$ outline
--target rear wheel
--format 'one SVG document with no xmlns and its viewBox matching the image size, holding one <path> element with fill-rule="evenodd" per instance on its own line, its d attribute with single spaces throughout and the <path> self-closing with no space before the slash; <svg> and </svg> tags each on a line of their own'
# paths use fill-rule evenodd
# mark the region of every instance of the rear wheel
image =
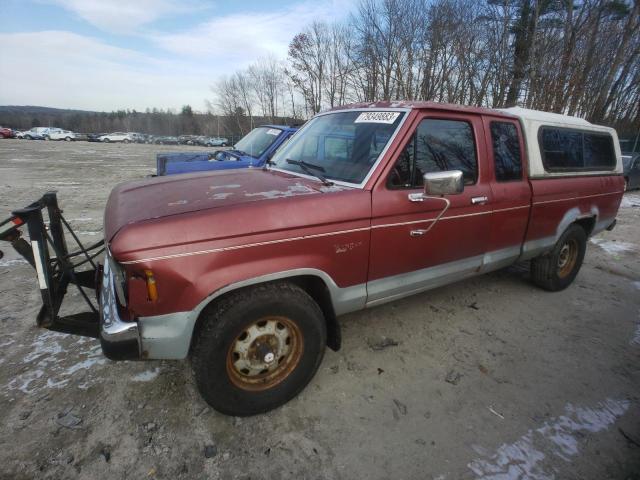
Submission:
<svg viewBox="0 0 640 480">
<path fill-rule="evenodd" d="M 69 142 L 73 140 L 72 139 L 71 137 L 67 137 L 66 136 L 65 141 Z"/>
<path fill-rule="evenodd" d="M 326 342 L 326 326 L 321 310 L 311 297 L 299 287 L 287 282 L 261 285 L 230 294 L 205 313 L 204 322 L 194 343 L 192 354 L 192 364 L 197 385 L 204 399 L 214 408 L 222 413 L 238 416 L 246 416 L 265 412 L 282 405 L 297 395 L 312 379 L 322 359 Z"/>
<path fill-rule="evenodd" d="M 128 144 L 130 142 L 129 139 L 125 139 L 124 138 L 123 143 Z"/>
<path fill-rule="evenodd" d="M 110 139 L 108 138 L 104 138 L 103 141 L 105 143 L 109 143 L 110 141 Z"/>
<path fill-rule="evenodd" d="M 558 291 L 567 288 L 573 281 L 577 275 L 582 265 L 586 249 L 587 234 L 581 226 L 573 224 L 563 234 L 557 242 L 552 251 L 531 261 L 531 273 L 533 282 L 537 285 L 549 291 Z"/>
</svg>

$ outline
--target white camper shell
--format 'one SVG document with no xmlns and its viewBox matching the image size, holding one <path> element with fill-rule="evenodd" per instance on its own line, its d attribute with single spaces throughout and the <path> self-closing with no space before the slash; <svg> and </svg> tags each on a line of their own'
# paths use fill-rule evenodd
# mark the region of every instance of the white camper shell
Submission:
<svg viewBox="0 0 640 480">
<path fill-rule="evenodd" d="M 577 117 L 516 107 L 498 109 L 516 116 L 520 120 L 526 141 L 529 174 L 530 178 L 603 175 L 621 175 L 623 170 L 620 147 L 616 131 L 612 128 L 596 125 Z M 567 165 L 552 167 L 545 157 L 545 153 L 549 156 L 550 151 L 544 152 L 543 146 L 547 136 L 562 135 L 576 139 L 583 138 L 587 135 L 583 143 L 591 142 L 594 138 L 605 149 L 612 149 L 609 156 L 611 160 L 606 165 L 602 162 L 594 161 L 591 166 L 586 158 L 589 153 L 585 146 L 582 150 L 582 166 L 578 157 Z M 581 152 L 572 145 L 572 151 Z"/>
</svg>

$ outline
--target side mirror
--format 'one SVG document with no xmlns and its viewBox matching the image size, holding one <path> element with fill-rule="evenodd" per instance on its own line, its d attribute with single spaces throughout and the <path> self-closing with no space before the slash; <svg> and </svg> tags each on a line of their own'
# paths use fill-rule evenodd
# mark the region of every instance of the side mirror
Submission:
<svg viewBox="0 0 640 480">
<path fill-rule="evenodd" d="M 424 188 L 424 196 L 438 196 L 459 194 L 463 192 L 464 188 L 463 172 L 459 170 L 449 170 L 451 171 L 433 172 L 423 174 Z"/>
</svg>

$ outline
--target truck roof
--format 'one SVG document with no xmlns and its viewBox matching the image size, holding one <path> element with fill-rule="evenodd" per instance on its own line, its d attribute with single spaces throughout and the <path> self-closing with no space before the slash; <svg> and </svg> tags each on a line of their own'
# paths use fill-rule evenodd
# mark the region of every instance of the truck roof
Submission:
<svg viewBox="0 0 640 480">
<path fill-rule="evenodd" d="M 565 124 L 579 126 L 595 126 L 595 125 L 580 117 L 566 115 L 523 108 L 521 107 L 512 107 L 497 110 L 509 113 L 518 117 L 522 120 L 528 120 L 546 123 Z"/>
<path fill-rule="evenodd" d="M 378 101 L 376 102 L 368 102 L 354 103 L 332 108 L 329 110 L 358 109 L 369 108 L 373 109 L 390 108 L 419 109 L 427 109 L 460 112 L 476 113 L 489 115 L 509 117 L 513 119 L 514 115 L 510 112 L 482 107 L 469 106 L 427 101 Z"/>
</svg>

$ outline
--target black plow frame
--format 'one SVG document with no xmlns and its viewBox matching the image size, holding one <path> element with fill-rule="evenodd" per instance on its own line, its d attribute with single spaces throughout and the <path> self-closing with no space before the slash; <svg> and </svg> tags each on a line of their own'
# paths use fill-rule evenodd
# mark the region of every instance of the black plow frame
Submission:
<svg viewBox="0 0 640 480">
<path fill-rule="evenodd" d="M 0 222 L 0 241 L 9 242 L 18 253 L 35 269 L 43 304 L 36 318 L 38 326 L 51 330 L 71 334 L 98 338 L 99 326 L 99 309 L 98 294 L 103 267 L 95 259 L 105 250 L 104 239 L 85 247 L 62 214 L 64 212 L 58 207 L 56 192 L 47 192 L 40 199 L 26 207 L 12 212 L 12 216 Z M 62 317 L 58 315 L 69 284 L 75 285 L 90 310 Z M 75 244 L 74 250 L 70 252 L 67 243 L 67 232 Z M 26 225 L 29 241 L 23 239 L 21 230 Z M 44 210 L 48 216 L 48 226 L 45 222 Z M 0 252 L 0 259 L 4 255 Z"/>
</svg>

